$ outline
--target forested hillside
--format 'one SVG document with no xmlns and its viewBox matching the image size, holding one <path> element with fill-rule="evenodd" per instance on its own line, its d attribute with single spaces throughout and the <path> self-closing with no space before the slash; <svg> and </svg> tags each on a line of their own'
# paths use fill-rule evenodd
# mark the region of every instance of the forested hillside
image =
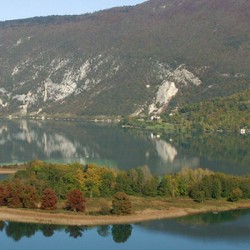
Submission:
<svg viewBox="0 0 250 250">
<path fill-rule="evenodd" d="M 166 114 L 165 118 L 168 122 L 181 124 L 185 126 L 190 126 L 198 130 L 227 130 L 239 132 L 241 128 L 250 129 L 250 89 L 238 93 L 228 97 L 212 99 L 212 100 L 200 102 L 195 104 L 183 106 L 177 113 Z"/>
<path fill-rule="evenodd" d="M 139 5 L 112 9 L 78 16 L 61 16 L 39 17 L 22 20 L 0 22 L 0 115 L 45 116 L 64 116 L 132 115 L 136 116 L 160 113 L 167 109 L 217 97 L 226 96 L 249 88 L 250 48 L 249 38 L 250 34 L 250 0 L 151 0 Z"/>
</svg>

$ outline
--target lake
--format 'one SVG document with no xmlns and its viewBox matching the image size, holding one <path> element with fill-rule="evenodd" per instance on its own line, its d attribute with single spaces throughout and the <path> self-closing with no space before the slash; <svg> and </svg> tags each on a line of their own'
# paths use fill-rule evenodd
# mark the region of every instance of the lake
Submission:
<svg viewBox="0 0 250 250">
<path fill-rule="evenodd" d="M 226 250 L 234 250 L 249 249 L 250 245 L 250 210 L 238 210 L 215 214 L 211 213 L 207 214 L 183 217 L 178 219 L 162 220 L 141 223 L 134 225 L 116 225 L 93 227 L 86 227 L 68 226 L 70 227 L 48 225 L 26 224 L 9 222 L 0 222 L 0 231 L 1 249 L 8 250 L 16 249 L 21 250 L 27 250 L 31 249 L 42 250 L 45 248 L 48 250 L 62 250 L 98 249 L 109 250 L 124 249 L 133 250 L 141 249 L 145 250 L 160 249 L 166 249 L 177 250 L 181 249 Z"/>
<path fill-rule="evenodd" d="M 158 138 L 152 133 L 131 129 L 123 129 L 118 126 L 94 124 L 79 122 L 46 121 L 28 120 L 0 120 L 0 164 L 11 164 L 29 161 L 33 159 L 39 159 L 52 162 L 77 162 L 86 163 L 93 162 L 99 164 L 121 169 L 128 169 L 146 165 L 148 166 L 153 174 L 160 175 L 170 173 L 177 172 L 184 167 L 195 168 L 200 167 L 222 172 L 241 175 L 250 173 L 250 137 L 241 135 L 208 134 L 198 135 L 186 135 L 182 134 L 174 135 L 168 135 Z"/>
</svg>

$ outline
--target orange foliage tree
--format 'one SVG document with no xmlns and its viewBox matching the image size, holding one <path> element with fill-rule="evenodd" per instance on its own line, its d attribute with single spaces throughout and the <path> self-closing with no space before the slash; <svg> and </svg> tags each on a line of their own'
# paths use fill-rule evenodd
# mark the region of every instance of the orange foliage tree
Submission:
<svg viewBox="0 0 250 250">
<path fill-rule="evenodd" d="M 48 210 L 55 210 L 57 207 L 57 201 L 58 199 L 55 193 L 52 189 L 48 188 L 43 191 L 41 207 L 41 209 Z"/>
<path fill-rule="evenodd" d="M 85 202 L 86 202 L 85 198 L 83 194 L 80 190 L 76 189 L 75 189 L 71 191 L 70 191 L 67 197 L 67 208 L 72 211 L 82 212 L 85 211 Z"/>
</svg>

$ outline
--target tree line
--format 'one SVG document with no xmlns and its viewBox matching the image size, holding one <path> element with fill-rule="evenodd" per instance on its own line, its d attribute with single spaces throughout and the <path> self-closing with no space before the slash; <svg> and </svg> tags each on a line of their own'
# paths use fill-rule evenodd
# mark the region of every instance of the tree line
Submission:
<svg viewBox="0 0 250 250">
<path fill-rule="evenodd" d="M 234 176 L 221 173 L 216 173 L 206 169 L 195 169 L 183 168 L 180 172 L 162 176 L 155 176 L 151 174 L 149 168 L 145 166 L 132 169 L 126 171 L 122 170 L 116 170 L 106 167 L 102 167 L 92 164 L 83 165 L 78 163 L 68 164 L 52 164 L 36 160 L 28 163 L 26 169 L 17 172 L 13 178 L 0 182 L 0 205 L 18 208 L 38 208 L 50 210 L 56 210 L 58 201 L 65 201 L 65 208 L 74 211 L 84 211 L 86 203 L 85 197 L 113 197 L 112 206 L 112 211 L 103 211 L 103 213 L 127 214 L 132 212 L 132 206 L 129 197 L 129 195 L 147 197 L 190 197 L 198 202 L 202 202 L 208 199 L 217 199 L 222 198 L 231 201 L 236 201 L 240 198 L 250 199 L 250 176 Z"/>
</svg>

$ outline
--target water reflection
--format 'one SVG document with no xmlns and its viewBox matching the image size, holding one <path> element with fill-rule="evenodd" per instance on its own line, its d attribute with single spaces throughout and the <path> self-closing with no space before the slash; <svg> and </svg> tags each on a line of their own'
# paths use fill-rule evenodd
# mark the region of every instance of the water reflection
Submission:
<svg viewBox="0 0 250 250">
<path fill-rule="evenodd" d="M 129 239 L 132 233 L 133 226 L 129 224 L 125 225 L 101 226 L 97 227 L 77 226 L 60 226 L 54 225 L 32 224 L 22 223 L 6 222 L 0 221 L 0 231 L 6 234 L 7 237 L 10 238 L 16 242 L 20 241 L 20 240 L 25 237 L 27 238 L 36 237 L 34 236 L 41 231 L 44 237 L 49 238 L 53 236 L 57 232 L 62 232 L 69 237 L 75 239 L 84 237 L 84 232 L 92 230 L 96 230 L 99 236 L 103 237 L 107 237 L 111 235 L 114 242 L 117 243 L 125 243 Z"/>
<path fill-rule="evenodd" d="M 247 174 L 250 170 L 250 138 L 237 135 L 228 136 L 222 135 L 214 135 L 208 134 L 196 136 L 190 136 L 179 134 L 161 138 L 155 138 L 155 137 L 137 130 L 124 130 L 116 126 L 99 126 L 91 124 L 71 122 L 66 122 L 14 120 L 10 121 L 0 120 L 0 164 L 21 162 L 25 162 L 34 159 L 39 159 L 47 161 L 66 162 L 78 162 L 85 163 L 92 162 L 105 165 L 116 168 L 129 169 L 141 166 L 147 165 L 153 174 L 159 175 L 178 171 L 183 167 L 195 168 L 200 167 L 233 174 Z"/>
<path fill-rule="evenodd" d="M 211 213 L 196 215 L 189 216 L 181 218 L 174 220 L 166 220 L 146 222 L 141 224 L 140 226 L 147 230 L 152 231 L 164 232 L 165 234 L 179 235 L 191 238 L 198 240 L 209 240 L 226 241 L 249 242 L 250 228 L 250 210 L 236 210 L 232 211 L 228 211 L 219 213 Z"/>
<path fill-rule="evenodd" d="M 127 224 L 128 225 L 114 225 L 112 228 L 112 233 L 113 241 L 117 243 L 124 243 L 128 240 L 132 233 L 132 226 Z"/>
<path fill-rule="evenodd" d="M 177 155 L 177 151 L 174 147 L 162 140 L 153 139 L 147 134 L 135 133 L 131 131 L 124 130 L 117 127 L 91 125 L 82 123 L 64 122 L 15 120 L 13 121 L 1 121 L 0 126 L 0 164 L 30 161 L 33 159 L 38 159 L 50 161 L 69 162 L 75 161 L 83 163 L 93 162 L 119 168 L 127 169 L 148 165 L 153 173 L 161 174 L 173 171 L 171 165 Z M 181 168 L 181 165 L 176 168 Z"/>
<path fill-rule="evenodd" d="M 0 235 L 4 234 L 15 242 L 19 242 L 24 238 L 35 238 L 42 233 L 45 238 L 51 238 L 60 232 L 64 239 L 69 238 L 75 239 L 88 238 L 90 234 L 88 232 L 97 232 L 96 236 L 102 237 L 112 241 L 117 244 L 123 244 L 128 242 L 130 238 L 136 239 L 131 234 L 140 235 L 145 238 L 145 242 L 150 241 L 150 237 L 155 237 L 156 233 L 160 233 L 160 239 L 163 239 L 171 237 L 175 239 L 177 236 L 181 241 L 184 237 L 194 241 L 221 242 L 226 242 L 232 244 L 239 242 L 246 244 L 250 244 L 250 210 L 236 210 L 232 211 L 219 213 L 211 213 L 185 217 L 177 219 L 151 221 L 137 224 L 133 226 L 129 224 L 125 225 L 112 225 L 94 227 L 80 226 L 65 226 L 47 225 L 31 224 L 8 222 L 0 222 Z"/>
</svg>

